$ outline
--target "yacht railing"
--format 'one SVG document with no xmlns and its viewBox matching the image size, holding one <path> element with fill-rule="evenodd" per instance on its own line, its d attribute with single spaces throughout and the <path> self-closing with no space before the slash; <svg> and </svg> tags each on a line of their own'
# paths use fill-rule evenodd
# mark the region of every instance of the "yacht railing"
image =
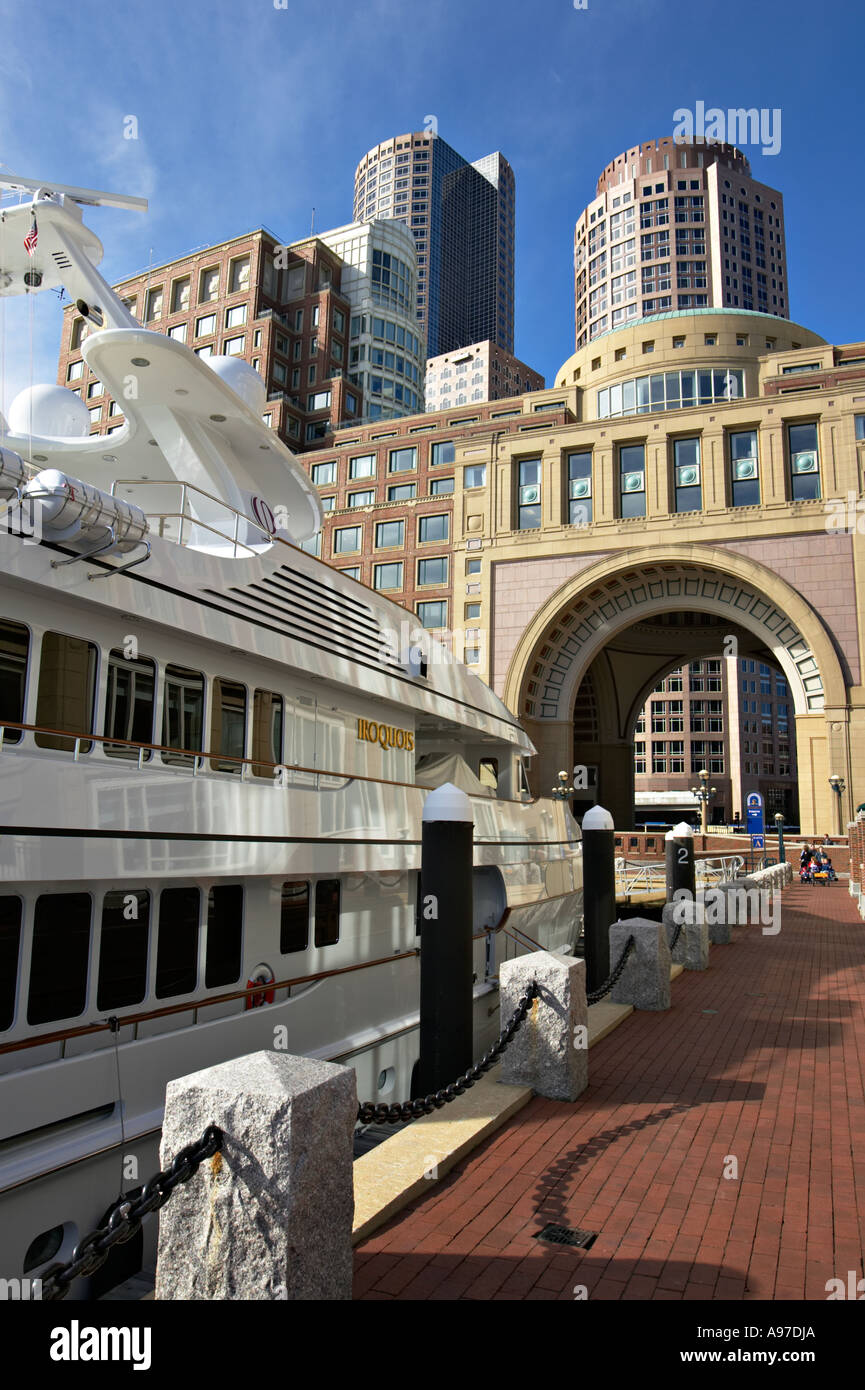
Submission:
<svg viewBox="0 0 865 1390">
<path fill-rule="evenodd" d="M 235 559 L 239 549 L 254 557 L 257 552 L 250 545 L 239 539 L 241 523 L 256 529 L 263 538 L 271 542 L 285 539 L 268 531 L 257 519 L 240 511 L 224 500 L 192 484 L 178 480 L 168 480 L 114 479 L 110 490 L 111 496 L 115 496 L 117 487 L 124 486 L 166 488 L 172 487 L 181 489 L 180 511 L 145 513 L 152 527 L 161 538 L 173 541 L 179 545 L 184 545 L 184 523 L 200 528 L 229 543 Z M 228 514 L 227 523 L 229 529 L 225 530 L 196 516 L 189 505 L 190 493 L 215 503 Z M 170 528 L 166 532 L 166 522 L 176 521 L 180 523 L 175 536 Z"/>
<path fill-rule="evenodd" d="M 51 752 L 71 752 L 73 761 L 78 762 L 90 752 L 89 746 L 94 743 L 109 748 L 129 748 L 131 756 L 117 755 L 116 762 L 142 771 L 149 766 L 158 766 L 150 756 L 156 753 L 170 755 L 162 759 L 164 767 L 181 770 L 188 769 L 194 778 L 215 773 L 237 777 L 250 785 L 263 785 L 270 782 L 277 786 L 296 785 L 288 780 L 295 775 L 312 778 L 315 790 L 343 790 L 351 781 L 364 782 L 427 792 L 429 788 L 415 782 L 408 782 L 353 772 L 338 771 L 284 763 L 274 763 L 263 758 L 232 755 L 216 751 L 194 750 L 159 744 L 125 740 L 111 735 L 65 730 L 6 720 L 0 723 L 0 754 L 8 749 L 20 749 L 20 740 L 6 742 L 6 731 L 11 730 L 65 740 L 72 748 L 47 748 Z M 534 804 L 538 798 L 496 796 L 496 800 L 524 806 Z M 249 769 L 266 769 L 266 772 L 256 772 Z M 485 843 L 481 837 L 477 837 L 477 843 Z"/>
</svg>

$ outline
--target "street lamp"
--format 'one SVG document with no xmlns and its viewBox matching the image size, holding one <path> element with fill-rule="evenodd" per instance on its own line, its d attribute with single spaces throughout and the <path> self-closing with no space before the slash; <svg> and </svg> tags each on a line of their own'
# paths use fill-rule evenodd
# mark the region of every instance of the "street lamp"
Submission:
<svg viewBox="0 0 865 1390">
<path fill-rule="evenodd" d="M 778 811 L 774 816 L 774 820 L 777 828 L 778 840 L 778 861 L 780 865 L 785 862 L 785 851 L 783 833 L 784 815 Z"/>
<path fill-rule="evenodd" d="M 562 770 L 558 772 L 558 780 L 557 785 L 552 788 L 551 795 L 553 799 L 565 801 L 569 799 L 574 793 L 575 789 L 572 785 L 568 785 L 568 775 L 566 771 Z"/>
<path fill-rule="evenodd" d="M 701 822 L 701 833 L 705 836 L 707 832 L 707 820 L 708 804 L 711 798 L 716 795 L 716 788 L 707 786 L 709 778 L 709 772 L 703 768 L 698 774 L 700 781 L 700 787 L 691 787 L 691 794 L 695 796 L 700 806 Z"/>
<path fill-rule="evenodd" d="M 846 786 L 845 780 L 837 774 L 832 774 L 828 779 L 830 785 L 837 796 L 836 810 L 837 820 L 837 833 L 840 837 L 843 833 L 842 824 L 842 805 L 841 798 Z"/>
</svg>

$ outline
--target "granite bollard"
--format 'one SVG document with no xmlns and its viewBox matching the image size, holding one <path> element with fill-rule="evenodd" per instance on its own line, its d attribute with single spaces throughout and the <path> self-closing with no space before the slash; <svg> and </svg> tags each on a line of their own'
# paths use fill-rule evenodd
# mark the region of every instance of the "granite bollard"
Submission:
<svg viewBox="0 0 865 1390">
<path fill-rule="evenodd" d="M 663 1010 L 670 1007 L 671 999 L 670 970 L 672 962 L 665 923 L 641 918 L 634 918 L 616 922 L 610 929 L 610 970 L 615 969 L 630 936 L 634 936 L 635 946 L 610 996 L 612 1003 L 632 1004 L 634 1008 L 648 1010 Z"/>
<path fill-rule="evenodd" d="M 539 1095 L 555 1100 L 574 1101 L 588 1086 L 588 1057 L 587 1012 L 584 961 L 557 953 L 540 951 L 502 963 L 500 970 L 500 1015 L 503 1026 L 514 1012 L 520 997 L 534 979 L 540 991 L 522 1024 L 503 1054 L 500 1080 L 503 1084 L 530 1086 Z"/>
<path fill-rule="evenodd" d="M 156 1300 L 346 1300 L 352 1298 L 353 1134 L 357 1111 L 356 1078 L 352 1068 L 264 1050 L 169 1082 L 159 1157 L 164 1168 L 182 1147 L 197 1140 L 210 1124 L 218 1125 L 224 1133 L 221 1151 L 204 1162 L 189 1183 L 178 1186 L 160 1213 Z"/>
<path fill-rule="evenodd" d="M 686 970 L 704 970 L 708 967 L 709 949 L 708 927 L 700 908 L 700 900 L 670 902 L 663 907 L 662 920 L 667 933 L 668 944 L 672 941 L 681 923 L 675 945 L 671 949 L 672 964 L 681 964 Z"/>
</svg>

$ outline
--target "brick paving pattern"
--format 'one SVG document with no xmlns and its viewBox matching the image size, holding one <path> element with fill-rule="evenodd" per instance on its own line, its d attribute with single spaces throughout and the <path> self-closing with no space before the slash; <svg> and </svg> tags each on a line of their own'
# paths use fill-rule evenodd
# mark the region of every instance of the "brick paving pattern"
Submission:
<svg viewBox="0 0 865 1390">
<path fill-rule="evenodd" d="M 865 928 L 842 881 L 828 888 L 795 886 L 784 893 L 780 934 L 763 937 L 760 928 L 735 928 L 731 946 L 712 946 L 708 971 L 682 974 L 673 984 L 673 1007 L 664 1014 L 636 1013 L 590 1051 L 590 1087 L 574 1106 L 536 1098 L 490 1140 L 355 1251 L 355 1298 L 573 1300 L 580 1285 L 591 1299 L 826 1300 L 826 1280 L 862 1272 L 865 1240 L 865 1045 Z M 534 1236 L 548 1222 L 599 1232 L 589 1251 L 546 1245 Z M 724 1177 L 731 1155 L 738 1162 L 738 1177 Z"/>
</svg>

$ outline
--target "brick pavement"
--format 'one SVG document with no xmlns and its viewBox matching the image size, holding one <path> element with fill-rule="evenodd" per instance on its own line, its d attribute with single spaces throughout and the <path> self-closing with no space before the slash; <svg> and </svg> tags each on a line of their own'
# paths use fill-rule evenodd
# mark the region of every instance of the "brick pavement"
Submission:
<svg viewBox="0 0 865 1390">
<path fill-rule="evenodd" d="M 865 1238 L 865 1027 L 865 930 L 844 883 L 825 888 L 794 886 L 784 893 L 780 934 L 764 937 L 759 928 L 736 928 L 731 946 L 712 946 L 708 971 L 682 974 L 673 984 L 673 1007 L 665 1014 L 636 1013 L 590 1051 L 590 1088 L 574 1106 L 536 1098 L 482 1147 L 356 1250 L 356 1299 L 574 1300 L 577 1285 L 592 1299 L 826 1300 L 826 1280 L 862 1269 Z M 546 1245 L 533 1237 L 548 1222 L 597 1231 L 589 1251 Z M 738 1177 L 724 1177 L 731 1155 L 738 1163 Z"/>
</svg>

